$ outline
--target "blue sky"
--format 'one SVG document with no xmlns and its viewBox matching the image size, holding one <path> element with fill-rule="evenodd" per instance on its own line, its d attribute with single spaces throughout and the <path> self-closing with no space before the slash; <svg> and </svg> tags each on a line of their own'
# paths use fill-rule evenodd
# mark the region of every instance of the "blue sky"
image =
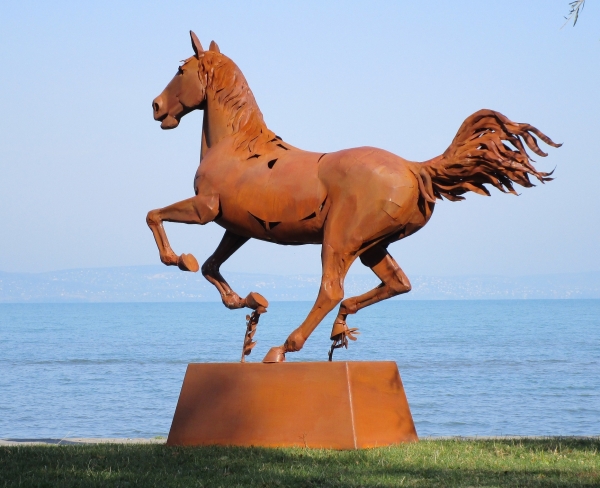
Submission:
<svg viewBox="0 0 600 488">
<path fill-rule="evenodd" d="M 536 163 L 543 171 L 557 167 L 556 180 L 515 197 L 492 190 L 492 198 L 469 194 L 466 202 L 438 204 L 431 222 L 417 234 L 389 248 L 407 274 L 525 274 L 600 271 L 600 213 L 597 199 L 600 177 L 597 143 L 600 126 L 599 82 L 600 8 L 597 1 L 587 4 L 576 27 L 560 28 L 568 8 L 567 0 L 487 2 L 161 2 L 4 2 L 0 8 L 0 84 L 3 108 L 0 120 L 0 271 L 43 271 L 67 268 L 159 264 L 158 253 L 145 221 L 146 211 L 192 196 L 192 181 L 198 164 L 202 113 L 189 114 L 175 131 L 162 131 L 152 118 L 151 103 L 174 74 L 180 60 L 192 55 L 188 33 L 193 28 L 206 48 L 213 38 L 245 73 L 270 128 L 294 145 L 319 152 L 364 145 L 382 147 L 410 160 L 424 160 L 444 152 L 464 118 L 480 108 L 496 109 L 515 121 L 532 123 L 564 146 Z M 251 241 L 224 265 L 224 270 L 275 273 L 319 273 L 320 265 L 318 246 L 286 247 Z M 204 226 L 165 225 L 175 252 L 193 252 L 201 262 L 213 252 L 223 231 L 215 223 Z"/>
</svg>

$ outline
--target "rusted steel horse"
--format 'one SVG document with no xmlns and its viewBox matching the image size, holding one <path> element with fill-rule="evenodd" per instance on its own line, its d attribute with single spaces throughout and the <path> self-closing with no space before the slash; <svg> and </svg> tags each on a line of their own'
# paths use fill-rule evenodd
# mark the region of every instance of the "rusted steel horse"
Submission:
<svg viewBox="0 0 600 488">
<path fill-rule="evenodd" d="M 551 179 L 550 173 L 538 172 L 532 165 L 523 143 L 539 156 L 545 156 L 534 135 L 553 147 L 560 147 L 532 125 L 513 122 L 500 113 L 490 110 L 480 110 L 465 120 L 449 148 L 441 155 L 423 163 L 411 162 L 378 148 L 360 147 L 327 154 L 300 150 L 287 143 L 268 129 L 250 88 L 238 67 L 212 42 L 208 51 L 204 51 L 196 35 L 190 32 L 195 55 L 185 60 L 175 76 L 153 103 L 154 120 L 161 121 L 162 129 L 174 129 L 184 115 L 196 109 L 204 110 L 200 164 L 194 180 L 195 196 L 174 204 L 148 213 L 147 222 L 153 233 L 164 264 L 195 272 L 200 268 L 191 254 L 176 255 L 170 247 L 162 221 L 202 224 L 214 221 L 226 230 L 221 242 L 202 267 L 202 273 L 218 290 L 225 305 L 232 309 L 246 307 L 263 312 L 269 303 L 255 292 L 244 299 L 234 292 L 219 272 L 220 265 L 251 238 L 282 244 L 322 244 L 322 281 L 316 302 L 303 323 L 291 333 L 283 345 L 271 348 L 263 361 L 276 362 L 284 361 L 286 353 L 300 350 L 309 336 L 326 315 L 341 301 L 331 334 L 332 348 L 347 345 L 356 329 L 349 329 L 346 323 L 347 316 L 382 300 L 410 291 L 410 281 L 386 249 L 389 244 L 414 233 L 428 223 L 437 199 L 460 200 L 467 191 L 489 196 L 485 183 L 505 192 L 516 194 L 512 183 L 531 188 L 530 174 L 542 183 Z M 368 293 L 343 300 L 345 275 L 356 258 L 373 270 L 382 283 Z"/>
</svg>

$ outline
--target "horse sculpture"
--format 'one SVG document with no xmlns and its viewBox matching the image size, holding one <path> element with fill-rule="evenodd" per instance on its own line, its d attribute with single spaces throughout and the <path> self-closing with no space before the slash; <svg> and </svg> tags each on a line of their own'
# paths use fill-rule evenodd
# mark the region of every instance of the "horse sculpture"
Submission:
<svg viewBox="0 0 600 488">
<path fill-rule="evenodd" d="M 271 348 L 263 362 L 282 362 L 286 353 L 300 350 L 309 336 L 326 315 L 341 302 L 331 335 L 333 350 L 355 339 L 356 329 L 347 328 L 346 317 L 365 307 L 411 290 L 410 281 L 386 249 L 390 244 L 414 233 L 429 222 L 437 199 L 464 200 L 461 195 L 469 191 L 490 196 L 486 183 L 504 192 L 516 194 L 512 183 L 531 188 L 530 174 L 543 183 L 550 180 L 551 173 L 538 172 L 531 163 L 524 144 L 539 156 L 547 156 L 538 146 L 535 135 L 550 146 L 560 147 L 532 125 L 514 122 L 493 110 L 480 110 L 466 119 L 449 147 L 442 155 L 421 163 L 408 161 L 381 149 L 361 147 L 330 153 L 309 152 L 293 147 L 269 130 L 245 78 L 234 62 L 222 54 L 214 40 L 206 52 L 194 33 L 190 32 L 194 55 L 182 62 L 176 75 L 152 104 L 154 119 L 161 122 L 161 129 L 174 129 L 185 114 L 197 109 L 204 110 L 200 164 L 194 180 L 195 196 L 147 214 L 147 222 L 154 235 L 162 263 L 193 272 L 199 271 L 198 261 L 190 254 L 177 255 L 170 247 L 162 221 L 201 225 L 214 221 L 226 230 L 215 252 L 202 266 L 202 273 L 218 290 L 226 307 L 232 309 L 248 307 L 256 311 L 248 318 L 247 353 L 259 314 L 265 311 L 268 303 L 260 294 L 252 293 L 244 299 L 234 292 L 219 272 L 220 266 L 250 238 L 286 245 L 322 244 L 322 280 L 316 302 L 302 324 L 291 333 L 283 345 Z M 357 257 L 376 274 L 382 283 L 368 293 L 343 300 L 345 275 Z"/>
</svg>

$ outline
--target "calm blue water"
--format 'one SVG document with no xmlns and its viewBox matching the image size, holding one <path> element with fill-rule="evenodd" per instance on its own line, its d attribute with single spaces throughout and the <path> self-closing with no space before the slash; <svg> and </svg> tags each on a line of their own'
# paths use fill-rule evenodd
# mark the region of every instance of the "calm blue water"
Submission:
<svg viewBox="0 0 600 488">
<path fill-rule="evenodd" d="M 372 306 L 351 318 L 350 326 L 358 326 L 363 334 L 348 350 L 336 350 L 335 360 L 394 360 L 398 363 L 419 435 L 600 435 L 600 300 L 526 300 L 516 301 L 393 301 Z M 167 434 L 188 362 L 238 361 L 245 328 L 245 311 L 229 311 L 219 303 L 167 303 L 157 304 L 0 304 L 0 438 L 24 438 L 92 436 L 145 437 Z M 273 302 L 261 320 L 256 337 L 259 341 L 249 360 L 260 361 L 270 346 L 281 344 L 289 332 L 301 322 L 312 305 L 306 302 Z M 321 324 L 301 353 L 288 355 L 290 360 L 326 360 L 332 316 Z"/>
</svg>

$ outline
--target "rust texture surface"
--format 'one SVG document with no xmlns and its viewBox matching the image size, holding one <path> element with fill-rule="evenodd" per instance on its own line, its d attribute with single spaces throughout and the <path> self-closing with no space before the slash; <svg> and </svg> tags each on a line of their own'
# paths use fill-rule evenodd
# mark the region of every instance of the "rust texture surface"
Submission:
<svg viewBox="0 0 600 488">
<path fill-rule="evenodd" d="M 167 445 L 223 445 L 272 447 L 295 446 L 317 448 L 351 449 L 381 446 L 418 440 L 417 435 L 396 363 L 389 361 L 376 362 L 302 362 L 273 364 L 255 363 L 223 363 L 189 364 L 168 438 Z"/>
</svg>

